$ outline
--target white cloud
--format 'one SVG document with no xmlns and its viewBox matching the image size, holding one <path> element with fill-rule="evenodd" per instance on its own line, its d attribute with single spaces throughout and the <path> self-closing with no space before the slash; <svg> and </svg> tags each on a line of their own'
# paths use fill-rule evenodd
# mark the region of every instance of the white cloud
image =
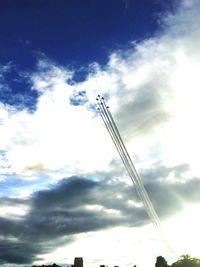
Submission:
<svg viewBox="0 0 200 267">
<path fill-rule="evenodd" d="M 38 64 L 38 71 L 31 78 L 33 82 L 33 89 L 40 93 L 35 114 L 30 114 L 24 110 L 12 112 L 6 107 L 1 108 L 2 133 L 1 148 L 7 151 L 7 159 L 11 172 L 22 173 L 34 170 L 34 166 L 43 166 L 44 171 L 56 171 L 64 168 L 67 174 L 79 173 L 106 168 L 112 158 L 116 157 L 116 153 L 102 124 L 101 119 L 96 117 L 89 109 L 89 105 L 94 104 L 98 92 L 108 97 L 108 103 L 116 119 L 123 136 L 128 144 L 131 155 L 135 154 L 138 161 L 139 167 L 146 167 L 154 161 L 162 161 L 169 166 L 187 162 L 198 170 L 197 153 L 195 148 L 198 141 L 199 129 L 197 124 L 199 109 L 198 101 L 199 97 L 199 59 L 200 55 L 197 43 L 199 39 L 199 30 L 196 26 L 199 19 L 197 9 L 199 5 L 195 0 L 191 5 L 186 9 L 186 2 L 176 15 L 169 15 L 165 20 L 167 25 L 164 34 L 134 45 L 127 53 L 116 52 L 111 55 L 107 66 L 102 69 L 97 63 L 91 65 L 91 71 L 86 80 L 80 83 L 68 83 L 73 77 L 73 73 L 64 67 L 57 66 L 53 63 L 46 60 L 40 60 Z M 69 101 L 74 92 L 85 91 L 89 102 L 81 106 L 72 106 Z"/>
<path fill-rule="evenodd" d="M 85 81 L 78 83 L 72 83 L 73 73 L 67 69 L 56 65 L 51 62 L 40 61 L 38 71 L 31 77 L 33 82 L 33 89 L 40 93 L 35 113 L 30 114 L 26 110 L 16 111 L 5 106 L 1 107 L 0 144 L 0 148 L 5 151 L 7 168 L 1 168 L 5 172 L 13 172 L 26 178 L 33 177 L 35 173 L 47 172 L 54 180 L 74 174 L 94 173 L 102 171 L 113 171 L 111 161 L 117 157 L 117 153 L 100 119 L 91 108 L 91 104 L 95 104 L 95 99 L 98 93 L 105 95 L 108 103 L 126 143 L 131 156 L 135 155 L 136 168 L 141 169 L 151 169 L 157 161 L 168 167 L 183 164 L 189 164 L 188 176 L 200 177 L 199 158 L 199 141 L 200 131 L 199 122 L 200 107 L 199 103 L 200 95 L 199 91 L 200 83 L 200 54 L 199 47 L 200 37 L 199 20 L 200 4 L 196 1 L 182 1 L 182 6 L 178 12 L 165 18 L 166 25 L 162 33 L 153 38 L 137 44 L 124 53 L 120 51 L 112 54 L 106 66 L 102 67 L 96 63 L 91 66 L 91 71 Z M 88 102 L 79 106 L 71 106 L 70 99 L 74 94 L 81 91 L 86 91 Z M 139 242 L 143 242 L 145 237 L 141 235 Z M 158 251 L 154 243 L 155 258 Z M 178 177 L 180 183 L 187 179 Z M 166 178 L 177 181 L 175 176 Z M 131 240 L 127 243 L 134 247 Z M 76 244 L 71 250 L 76 249 Z M 116 169 L 120 167 L 116 164 Z M 144 243 L 142 248 L 144 252 Z"/>
<path fill-rule="evenodd" d="M 65 175 L 73 174 L 79 172 L 84 172 L 90 170 L 95 170 L 97 166 L 104 167 L 108 164 L 112 154 L 107 153 L 102 157 L 101 153 L 102 149 L 100 142 L 99 142 L 101 134 L 106 135 L 93 113 L 89 112 L 86 106 L 72 106 L 70 103 L 70 97 L 76 88 L 66 83 L 68 72 L 52 65 L 48 65 L 48 69 L 43 70 L 47 63 L 41 61 L 39 66 L 43 68 L 37 74 L 33 75 L 34 84 L 33 88 L 41 93 L 37 105 L 37 109 L 35 113 L 31 114 L 25 110 L 12 112 L 5 106 L 2 110 L 2 114 L 1 149 L 6 151 L 6 158 L 11 172 L 28 175 L 29 171 L 42 171 L 42 169 L 48 172 L 55 171 L 66 168 L 67 170 Z M 35 167 L 40 165 L 40 169 Z"/>
</svg>

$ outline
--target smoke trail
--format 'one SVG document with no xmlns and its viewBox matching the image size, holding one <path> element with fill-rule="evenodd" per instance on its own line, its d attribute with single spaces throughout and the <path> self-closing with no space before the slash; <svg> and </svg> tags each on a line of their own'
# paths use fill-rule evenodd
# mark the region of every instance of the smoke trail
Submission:
<svg viewBox="0 0 200 267">
<path fill-rule="evenodd" d="M 100 112 L 100 114 L 105 125 L 112 139 L 126 169 L 133 183 L 136 187 L 136 189 L 144 205 L 146 211 L 151 221 L 157 230 L 161 238 L 170 251 L 176 254 L 173 250 L 169 245 L 164 236 L 161 228 L 161 224 L 158 216 L 153 206 L 140 177 L 136 170 L 136 169 L 124 144 L 116 124 L 108 108 L 105 103 L 104 98 L 99 96 L 98 94 L 97 100 L 96 98 L 98 105 L 98 109 Z"/>
</svg>

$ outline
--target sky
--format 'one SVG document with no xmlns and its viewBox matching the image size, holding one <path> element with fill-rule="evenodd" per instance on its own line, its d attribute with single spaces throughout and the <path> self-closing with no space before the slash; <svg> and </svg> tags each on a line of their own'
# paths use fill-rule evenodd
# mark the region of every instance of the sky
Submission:
<svg viewBox="0 0 200 267">
<path fill-rule="evenodd" d="M 102 264 L 109 265 L 151 267 L 155 266 L 156 257 L 162 254 L 170 264 L 183 254 L 199 257 L 200 191 L 199 141 L 200 129 L 198 121 L 200 112 L 199 99 L 200 71 L 200 16 L 200 2 L 196 0 L 27 0 L 9 0 L 0 2 L 0 217 L 0 264 L 13 265 L 49 264 L 55 262 L 61 265 L 72 264 L 75 257 L 83 257 L 85 266 L 94 267 Z M 145 209 L 121 161 L 97 109 L 96 98 L 98 94 L 104 96 L 128 150 L 161 223 L 163 234 L 175 253 L 169 250 L 163 242 L 146 213 Z"/>
</svg>

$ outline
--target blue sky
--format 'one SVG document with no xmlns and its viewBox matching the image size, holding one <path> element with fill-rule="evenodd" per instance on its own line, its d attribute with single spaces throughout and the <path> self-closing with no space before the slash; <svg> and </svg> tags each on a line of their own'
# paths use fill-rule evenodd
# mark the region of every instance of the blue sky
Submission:
<svg viewBox="0 0 200 267">
<path fill-rule="evenodd" d="M 144 1 L 125 1 L 121 0 L 115 1 L 98 1 L 100 0 L 93 1 L 89 0 L 83 1 L 51 1 L 22 1 L 18 2 L 14 1 L 7 1 L 1 4 L 1 35 L 2 39 L 1 46 L 1 54 L 2 62 L 13 61 L 13 60 L 23 68 L 29 68 L 35 60 L 37 53 L 43 53 L 59 63 L 66 65 L 74 64 L 80 66 L 96 61 L 104 64 L 112 50 L 128 46 L 130 42 L 137 40 L 141 40 L 153 34 L 159 28 L 158 19 L 161 13 L 175 10 L 176 1 Z"/>
<path fill-rule="evenodd" d="M 74 79 L 78 80 L 83 79 L 88 74 L 87 66 L 95 61 L 104 65 L 108 59 L 113 50 L 128 48 L 133 41 L 140 41 L 156 33 L 162 27 L 158 22 L 162 13 L 175 10 L 177 1 L 142 1 L 126 1 L 122 0 L 114 1 L 61 1 L 37 1 L 7 1 L 1 4 L 0 28 L 1 34 L 0 56 L 2 65 L 10 63 L 10 71 L 6 73 L 4 78 L 10 86 L 13 95 L 18 95 L 14 101 L 20 102 L 20 93 L 24 94 L 30 97 L 24 104 L 30 108 L 34 108 L 34 100 L 38 95 L 34 92 L 30 92 L 30 86 L 26 78 L 22 79 L 19 72 L 31 72 L 35 70 L 38 59 L 42 57 L 46 57 L 70 69 L 75 69 Z M 12 100 L 8 97 L 6 93 L 1 94 L 1 99 L 6 102 L 12 105 Z"/>
<path fill-rule="evenodd" d="M 73 257 L 84 256 L 86 266 L 110 265 L 154 267 L 156 256 L 163 255 L 171 263 L 177 259 L 178 255 L 185 253 L 198 257 L 200 193 L 199 140 L 200 129 L 198 125 L 199 104 L 200 62 L 199 44 L 200 40 L 199 19 L 200 3 L 196 0 L 151 0 L 95 0 L 73 1 L 32 0 L 28 1 L 8 1 L 0 4 L 0 186 L 0 264 L 39 264 L 56 262 L 62 264 L 73 263 Z M 165 237 L 177 255 L 173 255 L 163 243 L 147 215 L 140 199 L 126 172 L 98 113 L 95 100 L 98 94 L 103 95 L 114 117 L 129 152 L 161 222 Z"/>
</svg>

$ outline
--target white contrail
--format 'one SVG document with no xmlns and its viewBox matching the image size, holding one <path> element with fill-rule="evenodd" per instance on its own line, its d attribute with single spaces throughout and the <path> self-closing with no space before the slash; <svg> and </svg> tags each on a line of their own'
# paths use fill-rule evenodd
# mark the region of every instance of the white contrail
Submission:
<svg viewBox="0 0 200 267">
<path fill-rule="evenodd" d="M 124 144 L 116 124 L 109 110 L 104 101 L 104 98 L 99 95 L 98 95 L 97 99 L 96 99 L 98 103 L 98 109 L 102 118 L 103 121 L 112 139 L 126 169 L 133 183 L 136 187 L 136 189 L 144 205 L 146 211 L 151 221 L 158 231 L 161 237 L 161 238 L 167 247 L 174 253 L 175 253 L 169 245 L 164 236 L 161 228 L 161 224 L 158 216 L 148 195 L 140 177 L 136 170 L 136 169 Z"/>
</svg>

